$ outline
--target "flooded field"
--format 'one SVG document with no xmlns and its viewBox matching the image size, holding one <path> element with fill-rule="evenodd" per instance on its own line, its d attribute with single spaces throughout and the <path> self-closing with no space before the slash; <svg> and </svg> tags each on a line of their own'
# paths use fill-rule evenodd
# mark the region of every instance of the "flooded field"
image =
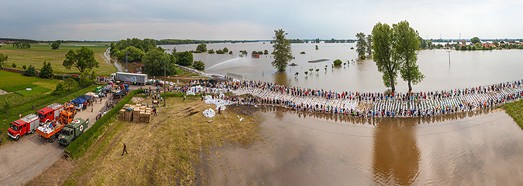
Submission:
<svg viewBox="0 0 523 186">
<path fill-rule="evenodd" d="M 441 185 L 517 185 L 523 183 L 523 132 L 505 112 L 499 111 L 479 113 L 472 117 L 462 115 L 436 119 L 432 121 L 419 119 L 383 119 L 370 122 L 362 119 L 346 119 L 330 116 L 308 116 L 292 113 L 279 109 L 260 113 L 267 119 L 261 125 L 264 140 L 246 148 L 236 148 L 228 147 L 217 149 L 212 154 L 207 168 L 210 185 L 348 185 L 390 184 Z"/>
<path fill-rule="evenodd" d="M 382 92 L 386 89 L 383 84 L 381 75 L 377 70 L 375 63 L 371 60 L 349 62 L 344 67 L 336 68 L 331 67 L 332 61 L 340 58 L 344 63 L 357 57 L 356 51 L 349 48 L 356 46 L 352 43 L 336 43 L 332 44 L 324 43 L 318 44 L 319 49 L 315 50 L 315 44 L 293 44 L 292 49 L 295 59 L 290 62 L 295 63 L 299 66 L 289 66 L 286 73 L 276 73 L 271 64 L 272 59 L 270 55 L 262 55 L 258 58 L 251 58 L 250 52 L 267 50 L 272 53 L 272 45 L 268 43 L 240 43 L 232 44 L 208 44 L 206 48 L 217 50 L 225 47 L 233 51 L 233 55 L 223 54 L 194 54 L 195 60 L 201 60 L 206 63 L 206 72 L 223 74 L 232 73 L 239 74 L 250 80 L 260 80 L 295 86 L 342 91 Z M 418 56 L 418 62 L 421 72 L 425 74 L 425 80 L 413 87 L 415 91 L 425 91 L 444 90 L 456 88 L 463 88 L 523 79 L 523 73 L 519 70 L 523 68 L 523 50 L 466 51 L 450 51 L 450 66 L 449 62 L 449 52 L 445 50 L 421 50 Z M 169 45 L 161 47 L 169 49 L 176 47 L 177 51 L 195 50 L 196 45 Z M 406 83 L 398 79 L 397 91 L 404 92 L 408 90 Z M 308 61 L 317 59 L 330 59 L 329 61 L 317 63 L 309 63 Z M 239 57 L 239 50 L 247 50 L 249 54 L 243 57 Z M 305 76 L 304 72 L 312 68 L 314 71 Z M 299 76 L 294 76 L 297 71 Z M 318 73 L 314 69 L 319 69 Z M 327 70 L 324 69 L 327 64 Z"/>
</svg>

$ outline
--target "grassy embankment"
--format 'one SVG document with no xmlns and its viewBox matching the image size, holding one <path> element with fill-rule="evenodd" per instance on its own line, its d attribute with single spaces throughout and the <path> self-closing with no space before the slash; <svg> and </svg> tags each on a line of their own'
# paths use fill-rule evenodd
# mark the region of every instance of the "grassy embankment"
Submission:
<svg viewBox="0 0 523 186">
<path fill-rule="evenodd" d="M 82 47 L 79 45 L 84 45 L 88 48 L 92 49 L 95 53 L 95 58 L 99 63 L 99 68 L 95 68 L 96 75 L 109 75 L 114 72 L 116 72 L 116 68 L 111 64 L 106 63 L 102 55 L 108 47 L 104 44 L 96 43 L 96 45 L 81 44 L 67 43 L 62 44 L 58 50 L 52 50 L 49 44 L 45 43 L 40 44 L 32 44 L 30 49 L 19 49 L 15 48 L 11 45 L 2 45 L 0 48 L 0 53 L 8 55 L 8 59 L 5 64 L 7 68 L 12 68 L 12 63 L 16 64 L 16 69 L 22 70 L 23 65 L 27 66 L 32 65 L 38 70 L 40 70 L 44 61 L 50 62 L 55 74 L 74 73 L 80 73 L 74 68 L 68 70 L 62 65 L 65 58 L 65 54 L 70 50 L 75 50 Z"/>
<path fill-rule="evenodd" d="M 210 152 L 210 148 L 227 144 L 246 146 L 258 139 L 259 128 L 256 117 L 239 114 L 230 109 L 223 112 L 212 119 L 206 118 L 202 115 L 204 109 L 214 107 L 214 105 L 207 105 L 197 97 L 188 97 L 186 101 L 179 97 L 169 97 L 167 101 L 167 106 L 158 108 L 158 116 L 154 116 L 150 124 L 118 121 L 113 116 L 111 122 L 104 124 L 103 133 L 91 147 L 85 151 L 85 154 L 77 159 L 75 169 L 66 181 L 64 185 L 95 185 L 114 184 L 137 185 L 186 185 L 200 182 L 205 183 L 204 170 L 199 169 L 199 164 L 209 160 L 203 159 L 203 155 Z M 121 156 L 123 143 L 127 144 L 128 155 Z M 237 115 L 246 119 L 240 122 Z"/>
<path fill-rule="evenodd" d="M 1 137 L 5 143 L 8 137 L 6 133 L 9 126 L 9 123 L 17 119 L 19 114 L 26 115 L 30 113 L 35 113 L 36 110 L 55 102 L 62 103 L 70 100 L 89 91 L 93 91 L 96 86 L 92 86 L 84 89 L 77 89 L 57 95 L 53 95 L 51 94 L 60 80 L 52 80 L 33 77 L 27 77 L 17 73 L 8 72 L 0 70 L 0 89 L 10 92 L 7 94 L 0 95 L 0 125 Z M 6 102 L 9 104 L 8 112 L 7 114 L 5 108 Z M 31 91 L 24 90 L 31 87 Z"/>
<path fill-rule="evenodd" d="M 503 107 L 506 111 L 514 120 L 523 130 L 523 100 L 519 100 L 519 101 L 511 103 L 505 104 Z"/>
</svg>

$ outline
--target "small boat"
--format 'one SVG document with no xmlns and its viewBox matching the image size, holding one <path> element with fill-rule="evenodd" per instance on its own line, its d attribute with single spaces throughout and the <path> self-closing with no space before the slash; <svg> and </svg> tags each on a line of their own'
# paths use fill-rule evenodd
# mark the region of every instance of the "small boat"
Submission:
<svg viewBox="0 0 523 186">
<path fill-rule="evenodd" d="M 290 66 L 299 66 L 295 63 L 291 63 L 291 64 L 288 65 Z"/>
</svg>

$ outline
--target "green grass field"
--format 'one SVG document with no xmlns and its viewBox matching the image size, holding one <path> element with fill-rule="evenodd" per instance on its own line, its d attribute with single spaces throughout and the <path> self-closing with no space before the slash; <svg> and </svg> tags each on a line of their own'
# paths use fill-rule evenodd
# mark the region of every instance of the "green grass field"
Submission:
<svg viewBox="0 0 523 186">
<path fill-rule="evenodd" d="M 35 78 L 37 77 L 29 77 L 21 75 L 21 74 L 4 71 L 0 71 L 0 79 L 3 81 L 0 84 L 0 89 L 10 92 L 8 94 L 0 95 L 0 112 L 5 112 L 4 107 L 7 101 L 10 107 L 15 107 L 35 100 L 46 96 L 52 92 L 60 81 L 58 80 Z M 29 92 L 26 88 L 32 88 Z"/>
<path fill-rule="evenodd" d="M 82 44 L 66 43 L 62 44 L 58 50 L 52 50 L 49 44 L 45 43 L 39 44 L 31 44 L 31 49 L 18 49 L 9 44 L 1 45 L 0 49 L 0 53 L 8 55 L 8 60 L 5 65 L 10 68 L 13 63 L 15 63 L 17 69 L 22 69 L 23 64 L 27 66 L 32 65 L 38 70 L 42 67 L 44 61 L 50 62 L 55 74 L 74 73 L 78 73 L 78 70 L 74 69 L 68 70 L 62 65 L 65 55 L 69 50 L 78 49 L 83 45 L 91 49 L 95 52 L 95 58 L 99 63 L 99 68 L 95 68 L 96 73 L 99 75 L 109 75 L 114 72 L 116 72 L 116 68 L 112 65 L 105 62 L 102 55 L 108 47 L 107 44 L 102 44 L 98 43 L 90 45 L 91 44 Z"/>
<path fill-rule="evenodd" d="M 519 100 L 519 101 L 511 103 L 505 104 L 503 107 L 507 113 L 511 116 L 518 125 L 523 129 L 523 100 Z"/>
</svg>

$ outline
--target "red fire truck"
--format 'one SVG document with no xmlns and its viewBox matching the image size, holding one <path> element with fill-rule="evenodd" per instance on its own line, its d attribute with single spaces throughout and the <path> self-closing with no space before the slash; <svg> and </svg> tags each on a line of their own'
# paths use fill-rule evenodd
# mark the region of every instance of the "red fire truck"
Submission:
<svg viewBox="0 0 523 186">
<path fill-rule="evenodd" d="M 29 114 L 29 115 L 12 122 L 10 128 L 8 128 L 8 136 L 16 140 L 19 140 L 21 136 L 23 136 L 26 134 L 30 133 L 34 133 L 40 123 L 39 117 L 35 114 Z"/>
<path fill-rule="evenodd" d="M 40 123 L 45 123 L 49 121 L 53 121 L 57 119 L 59 117 L 60 113 L 64 108 L 62 104 L 54 103 L 50 105 L 41 109 L 37 112 L 40 119 Z"/>
</svg>

